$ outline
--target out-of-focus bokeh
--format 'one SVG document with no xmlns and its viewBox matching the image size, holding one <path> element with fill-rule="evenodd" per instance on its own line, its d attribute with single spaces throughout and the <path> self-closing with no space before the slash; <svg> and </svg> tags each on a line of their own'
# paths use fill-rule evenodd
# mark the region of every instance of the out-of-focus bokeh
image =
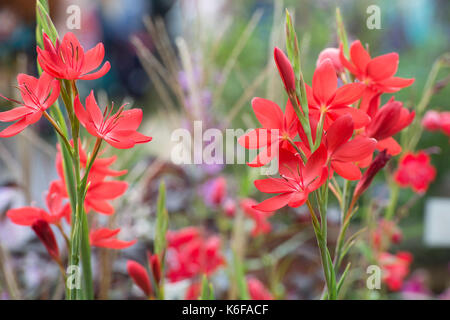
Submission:
<svg viewBox="0 0 450 320">
<path fill-rule="evenodd" d="M 250 104 L 252 97 L 260 96 L 284 105 L 287 100 L 272 57 L 273 46 L 284 47 L 284 9 L 289 8 L 295 18 L 295 26 L 300 39 L 304 75 L 310 84 L 318 55 L 325 47 L 338 47 L 335 16 L 336 4 L 340 7 L 350 39 L 367 43 L 373 56 L 395 51 L 400 54 L 399 76 L 416 79 L 414 85 L 394 95 L 409 107 L 418 103 L 433 62 L 450 48 L 450 2 L 445 0 L 383 0 L 376 3 L 381 10 L 381 29 L 370 30 L 366 25 L 367 9 L 373 1 L 302 0 L 298 1 L 264 0 L 233 1 L 219 0 L 50 0 L 50 12 L 61 37 L 68 31 L 74 32 L 86 49 L 101 41 L 105 44 L 106 57 L 112 67 L 106 76 L 98 80 L 79 83 L 81 96 L 86 96 L 92 88 L 103 105 L 126 102 L 144 110 L 144 132 L 154 137 L 151 143 L 126 152 L 120 152 L 116 167 L 130 169 L 126 180 L 131 182 L 129 192 L 115 203 L 117 214 L 113 217 L 98 217 L 99 221 L 122 226 L 124 238 L 139 238 L 138 244 L 120 253 L 98 250 L 94 260 L 94 273 L 106 275 L 96 285 L 99 296 L 123 299 L 138 297 L 140 292 L 133 289 L 125 271 L 126 257 L 142 261 L 153 239 L 156 200 L 159 181 L 164 178 L 168 187 L 168 206 L 171 229 L 197 224 L 218 233 L 226 216 L 210 202 L 211 181 L 220 176 L 227 177 L 227 200 L 238 203 L 241 196 L 259 197 L 250 182 L 256 175 L 244 165 L 174 165 L 170 159 L 173 143 L 169 137 L 176 128 L 192 129 L 193 120 L 203 120 L 203 129 L 251 128 L 257 125 Z M 55 291 L 51 284 L 57 277 L 57 269 L 46 259 L 44 250 L 31 231 L 11 224 L 4 214 L 7 208 L 34 203 L 44 207 L 44 194 L 50 181 L 57 177 L 54 164 L 56 138 L 46 121 L 41 121 L 20 135 L 0 142 L 0 290 L 1 298 L 11 298 L 11 291 L 24 298 L 60 298 L 64 292 L 62 287 Z M 323 283 L 317 249 L 306 211 L 281 209 L 271 220 L 273 230 L 269 235 L 251 240 L 247 252 L 249 272 L 263 281 L 281 299 L 313 299 L 320 293 Z M 425 243 L 426 203 L 433 197 L 450 199 L 449 136 L 425 131 L 419 145 L 420 149 L 434 148 L 432 162 L 439 173 L 425 196 L 408 209 L 400 224 L 405 240 L 394 249 L 413 252 L 412 271 L 404 290 L 397 293 L 396 297 L 410 298 L 412 293 L 434 298 L 449 293 L 450 283 L 450 243 L 434 248 Z M 17 73 L 36 74 L 35 11 L 34 0 L 0 0 L 0 92 L 7 97 L 15 97 L 18 93 L 14 85 Z M 373 298 L 364 287 L 365 268 L 361 264 L 351 275 L 346 298 Z M 446 87 L 432 98 L 429 108 L 448 111 L 450 88 Z M 338 207 L 330 203 L 330 241 L 336 240 Z M 372 197 L 382 203 L 389 199 L 389 189 L 381 183 L 372 189 Z M 73 6 L 80 8 L 81 29 L 68 30 L 68 20 L 73 13 Z M 226 271 L 222 270 L 215 281 L 218 295 L 227 291 Z M 168 296 L 183 298 L 184 287 L 168 287 Z M 402 190 L 399 201 L 404 204 L 416 196 L 412 191 Z M 0 110 L 5 111 L 11 104 L 2 99 Z M 357 246 L 352 255 L 358 256 L 365 248 Z M 3 286 L 13 286 L 8 294 Z M 444 205 L 450 216 L 450 203 Z"/>
</svg>

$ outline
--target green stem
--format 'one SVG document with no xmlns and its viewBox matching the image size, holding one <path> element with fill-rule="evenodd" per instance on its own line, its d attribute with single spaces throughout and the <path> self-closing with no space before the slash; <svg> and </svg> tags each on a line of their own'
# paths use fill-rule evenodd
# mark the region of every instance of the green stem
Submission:
<svg viewBox="0 0 450 320">
<path fill-rule="evenodd" d="M 400 189 L 398 185 L 394 183 L 392 183 L 391 186 L 391 195 L 389 204 L 386 211 L 385 218 L 386 220 L 390 220 L 393 218 L 398 201 L 399 193 Z"/>
</svg>

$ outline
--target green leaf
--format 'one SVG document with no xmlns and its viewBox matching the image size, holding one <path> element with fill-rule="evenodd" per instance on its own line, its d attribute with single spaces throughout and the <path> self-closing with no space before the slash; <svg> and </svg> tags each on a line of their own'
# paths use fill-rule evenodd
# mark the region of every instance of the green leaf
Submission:
<svg viewBox="0 0 450 320">
<path fill-rule="evenodd" d="M 233 256 L 234 274 L 238 289 L 239 297 L 242 300 L 250 300 L 250 296 L 248 292 L 247 282 L 246 282 L 244 266 L 242 262 L 233 250 Z"/>
<path fill-rule="evenodd" d="M 166 235 L 168 227 L 168 213 L 166 207 L 166 191 L 164 182 L 162 181 L 159 188 L 159 194 L 157 202 L 157 210 L 156 229 L 154 250 L 156 254 L 160 255 L 160 258 L 166 247 Z M 163 264 L 163 259 L 161 259 L 161 263 Z"/>
<path fill-rule="evenodd" d="M 347 34 L 345 28 L 339 7 L 337 7 L 336 10 L 336 20 L 338 32 L 338 36 L 340 41 L 343 45 L 343 49 L 344 53 L 347 58 L 349 57 L 349 50 Z"/>
<path fill-rule="evenodd" d="M 350 269 L 351 263 L 349 262 L 346 267 L 337 285 L 337 293 L 338 295 L 346 278 Z"/>
<path fill-rule="evenodd" d="M 203 275 L 202 282 L 201 294 L 199 298 L 199 300 L 214 300 L 214 292 L 212 284 L 208 281 L 208 279 L 206 275 Z"/>
</svg>

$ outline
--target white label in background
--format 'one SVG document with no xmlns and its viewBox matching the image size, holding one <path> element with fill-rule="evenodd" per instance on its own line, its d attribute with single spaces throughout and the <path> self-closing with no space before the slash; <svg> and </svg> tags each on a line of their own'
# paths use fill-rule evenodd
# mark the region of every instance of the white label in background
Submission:
<svg viewBox="0 0 450 320">
<path fill-rule="evenodd" d="M 425 223 L 424 238 L 426 245 L 434 247 L 450 247 L 450 198 L 431 198 L 427 200 L 425 207 Z"/>
</svg>

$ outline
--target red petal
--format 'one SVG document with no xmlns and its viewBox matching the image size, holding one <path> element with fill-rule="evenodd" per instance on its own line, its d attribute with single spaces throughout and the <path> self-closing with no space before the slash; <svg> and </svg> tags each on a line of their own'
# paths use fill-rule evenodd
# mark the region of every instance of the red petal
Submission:
<svg viewBox="0 0 450 320">
<path fill-rule="evenodd" d="M 367 67 L 367 72 L 370 77 L 375 81 L 384 80 L 389 78 L 393 76 L 397 71 L 398 66 L 399 58 L 397 53 L 391 53 L 379 56 L 371 60 Z"/>
<path fill-rule="evenodd" d="M 15 123 L 4 129 L 4 130 L 0 132 L 0 138 L 6 138 L 11 137 L 21 132 L 22 131 L 29 125 L 26 118 L 23 118 Z"/>
<path fill-rule="evenodd" d="M 361 178 L 361 173 L 359 167 L 354 164 L 350 162 L 331 161 L 331 165 L 332 169 L 339 175 L 345 179 L 350 180 L 360 180 Z"/>
<path fill-rule="evenodd" d="M 390 137 L 383 140 L 378 141 L 376 148 L 381 151 L 385 149 L 387 149 L 387 153 L 393 156 L 400 154 L 402 149 L 400 145 L 398 144 L 394 138 Z"/>
<path fill-rule="evenodd" d="M 366 68 L 371 59 L 369 54 L 364 48 L 359 40 L 355 40 L 352 44 L 350 48 L 350 56 L 352 61 L 358 70 L 359 72 L 364 74 L 366 72 Z"/>
<path fill-rule="evenodd" d="M 91 117 L 85 109 L 80 101 L 79 96 L 77 95 L 74 100 L 74 109 L 76 117 L 77 117 L 81 124 L 85 127 L 91 122 Z"/>
<path fill-rule="evenodd" d="M 265 200 L 253 207 L 255 209 L 266 212 L 272 212 L 277 210 L 287 205 L 290 200 L 291 196 L 292 198 L 292 193 L 284 193 L 271 198 Z"/>
<path fill-rule="evenodd" d="M 356 162 L 364 159 L 371 154 L 372 154 L 375 149 L 377 142 L 375 139 L 368 138 L 362 137 L 356 137 L 356 138 L 344 144 L 334 152 L 332 159 L 344 162 Z"/>
<path fill-rule="evenodd" d="M 255 115 L 260 123 L 264 128 L 273 129 L 281 129 L 283 124 L 283 119 L 284 115 L 280 107 L 275 103 L 269 100 L 261 98 L 254 98 L 252 101 L 252 105 Z"/>
<path fill-rule="evenodd" d="M 4 122 L 8 122 L 15 121 L 31 113 L 33 113 L 33 110 L 27 107 L 18 107 L 7 111 L 1 112 L 0 113 L 0 121 Z"/>
<path fill-rule="evenodd" d="M 91 90 L 91 91 L 87 98 L 86 99 L 86 110 L 92 120 L 98 129 L 100 127 L 103 122 L 103 115 L 95 99 L 93 90 Z"/>
<path fill-rule="evenodd" d="M 346 142 L 352 137 L 354 129 L 353 121 L 351 116 L 348 114 L 340 117 L 334 122 L 331 125 L 326 133 L 325 142 L 329 153 L 333 153 L 336 149 Z"/>
<path fill-rule="evenodd" d="M 14 224 L 25 226 L 30 226 L 35 222 L 41 219 L 45 221 L 44 216 L 45 211 L 41 209 L 33 207 L 21 207 L 23 208 L 12 209 L 8 210 L 7 215 L 11 220 Z"/>
<path fill-rule="evenodd" d="M 127 271 L 130 276 L 138 287 L 148 296 L 150 296 L 152 292 L 151 285 L 148 273 L 146 269 L 140 264 L 134 261 L 130 260 L 127 263 Z"/>
<path fill-rule="evenodd" d="M 327 149 L 322 143 L 319 148 L 312 154 L 305 165 L 305 169 L 303 173 L 303 178 L 305 185 L 308 185 L 320 175 L 322 171 L 322 169 L 325 165 L 327 160 Z"/>
<path fill-rule="evenodd" d="M 88 74 L 83 75 L 79 77 L 79 79 L 84 80 L 94 80 L 104 76 L 110 69 L 110 64 L 108 60 L 101 68 L 101 69 L 95 72 Z"/>
<path fill-rule="evenodd" d="M 330 59 L 325 59 L 318 67 L 315 71 L 313 76 L 312 85 L 314 95 L 319 105 L 323 104 L 328 105 L 331 100 L 334 96 L 336 91 L 337 85 L 337 76 L 332 63 Z"/>
<path fill-rule="evenodd" d="M 308 194 L 304 192 L 294 192 L 288 204 L 288 206 L 295 208 L 300 206 L 304 204 L 308 198 Z"/>
<path fill-rule="evenodd" d="M 332 102 L 332 106 L 348 105 L 352 104 L 360 98 L 361 98 L 363 92 L 365 88 L 365 85 L 361 83 L 351 83 L 341 86 L 336 92 L 335 98 Z"/>
<path fill-rule="evenodd" d="M 292 191 L 292 188 L 284 179 L 280 178 L 267 178 L 269 179 L 265 179 L 255 180 L 254 183 L 256 188 L 260 191 L 266 193 L 281 193 L 288 192 Z"/>
<path fill-rule="evenodd" d="M 334 115 L 340 117 L 343 115 L 347 115 L 347 114 L 351 115 L 354 125 L 354 129 L 359 129 L 366 126 L 370 121 L 369 117 L 365 112 L 360 110 L 361 109 L 356 109 L 352 107 L 339 107 L 337 108 L 333 108 L 328 112 L 330 115 Z"/>
<path fill-rule="evenodd" d="M 378 84 L 386 87 L 401 88 L 403 88 L 409 86 L 414 83 L 415 79 L 413 78 L 409 79 L 397 77 L 391 77 L 387 79 L 379 82 Z"/>
<path fill-rule="evenodd" d="M 242 146 L 247 149 L 257 149 L 261 148 L 265 146 L 271 142 L 271 134 L 269 129 L 263 128 L 260 128 L 253 130 L 242 136 L 238 138 L 238 143 Z"/>
<path fill-rule="evenodd" d="M 83 66 L 81 70 L 82 73 L 85 74 L 94 70 L 98 68 L 102 62 L 104 58 L 105 52 L 104 47 L 102 43 L 99 43 L 93 48 L 85 52 L 84 58 L 84 62 Z"/>
<path fill-rule="evenodd" d="M 97 184 L 90 188 L 89 188 L 88 192 L 90 197 L 98 198 L 103 199 L 114 199 L 122 195 L 126 191 L 128 187 L 128 183 L 123 181 L 104 181 Z"/>
<path fill-rule="evenodd" d="M 136 108 L 134 109 L 126 110 L 121 113 L 118 121 L 116 125 L 115 129 L 120 130 L 137 130 L 142 121 L 143 115 L 143 113 L 141 109 Z"/>
</svg>

